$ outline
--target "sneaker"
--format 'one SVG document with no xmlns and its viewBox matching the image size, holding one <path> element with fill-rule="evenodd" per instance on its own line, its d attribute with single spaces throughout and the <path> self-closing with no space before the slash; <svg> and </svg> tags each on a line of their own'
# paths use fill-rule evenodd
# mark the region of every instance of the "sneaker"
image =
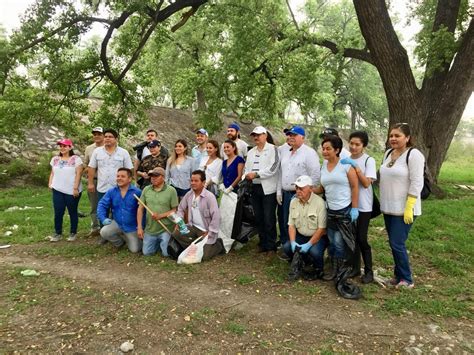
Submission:
<svg viewBox="0 0 474 355">
<path fill-rule="evenodd" d="M 63 237 L 62 236 L 61 234 L 56 234 L 48 239 L 52 242 L 56 242 L 61 241 L 59 240 Z"/>
<path fill-rule="evenodd" d="M 67 241 L 72 242 L 76 240 L 76 234 L 72 233 L 71 233 L 67 239 Z"/>
<path fill-rule="evenodd" d="M 397 286 L 399 282 L 399 280 L 395 278 L 390 278 L 392 279 L 388 280 L 388 285 L 391 286 Z"/>
<path fill-rule="evenodd" d="M 361 278 L 361 282 L 364 284 L 372 283 L 374 281 L 373 272 L 367 272 L 369 273 L 365 273 Z"/>
<path fill-rule="evenodd" d="M 410 289 L 414 288 L 414 283 L 410 283 L 404 280 L 402 280 L 394 287 L 398 289 L 405 288 Z"/>
<path fill-rule="evenodd" d="M 280 248 L 279 250 L 278 248 L 277 254 L 278 258 L 284 261 L 289 261 L 292 259 L 286 255 L 286 252 L 285 254 L 282 248 Z"/>
</svg>

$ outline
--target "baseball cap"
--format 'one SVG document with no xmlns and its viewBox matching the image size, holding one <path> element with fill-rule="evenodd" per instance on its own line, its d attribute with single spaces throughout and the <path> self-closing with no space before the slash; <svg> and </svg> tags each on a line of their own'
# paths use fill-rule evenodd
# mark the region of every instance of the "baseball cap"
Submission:
<svg viewBox="0 0 474 355">
<path fill-rule="evenodd" d="M 72 147 L 73 145 L 72 141 L 69 139 L 63 138 L 65 139 L 62 139 L 58 141 L 57 140 L 57 145 L 61 145 L 70 146 Z"/>
<path fill-rule="evenodd" d="M 99 127 L 95 127 L 92 129 L 92 133 L 96 132 L 103 133 L 103 128 L 98 126 Z"/>
<path fill-rule="evenodd" d="M 236 130 L 236 131 L 240 131 L 240 127 L 238 123 L 237 122 L 233 122 L 227 126 L 229 127 L 227 128 L 232 128 Z"/>
<path fill-rule="evenodd" d="M 311 186 L 313 185 L 312 180 L 309 176 L 305 175 L 301 175 L 303 176 L 298 177 L 294 183 L 291 185 L 295 185 L 299 187 Z"/>
<path fill-rule="evenodd" d="M 303 136 L 305 136 L 305 131 L 303 127 L 299 126 L 294 126 L 283 132 L 287 135 L 291 134 L 295 134 Z"/>
<path fill-rule="evenodd" d="M 151 141 L 147 144 L 148 149 L 149 148 L 156 147 L 158 146 L 161 146 L 161 142 L 157 140 L 153 140 Z"/>
<path fill-rule="evenodd" d="M 267 133 L 267 130 L 262 126 L 256 126 L 250 134 L 250 135 L 254 135 L 265 134 Z"/>
<path fill-rule="evenodd" d="M 196 134 L 198 133 L 208 136 L 208 134 L 207 130 L 203 129 L 205 128 L 201 128 L 197 130 L 196 133 Z"/>
<path fill-rule="evenodd" d="M 322 138 L 327 135 L 331 135 L 338 136 L 338 131 L 336 129 L 327 127 L 323 131 L 319 136 L 319 138 Z"/>
<path fill-rule="evenodd" d="M 148 174 L 150 176 L 158 176 L 160 175 L 165 176 L 165 170 L 163 168 L 159 167 L 155 167 L 154 169 L 149 171 Z"/>
</svg>

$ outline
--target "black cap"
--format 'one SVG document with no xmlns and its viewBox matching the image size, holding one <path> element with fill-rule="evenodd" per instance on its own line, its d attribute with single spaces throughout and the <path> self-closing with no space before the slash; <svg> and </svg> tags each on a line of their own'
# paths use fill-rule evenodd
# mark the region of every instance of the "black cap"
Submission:
<svg viewBox="0 0 474 355">
<path fill-rule="evenodd" d="M 325 128 L 321 134 L 320 133 L 319 138 L 323 138 L 328 135 L 331 135 L 338 136 L 338 131 L 336 129 L 332 128 Z"/>
<path fill-rule="evenodd" d="M 153 140 L 149 142 L 147 146 L 149 148 L 160 146 L 161 146 L 161 145 L 160 141 L 156 140 Z"/>
</svg>

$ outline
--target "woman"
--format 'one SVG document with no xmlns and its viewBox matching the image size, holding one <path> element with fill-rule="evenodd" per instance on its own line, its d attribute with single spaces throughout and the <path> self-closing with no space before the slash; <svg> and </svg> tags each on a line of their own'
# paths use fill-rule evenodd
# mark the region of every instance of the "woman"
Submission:
<svg viewBox="0 0 474 355">
<path fill-rule="evenodd" d="M 190 180 L 194 165 L 194 159 L 188 155 L 188 149 L 187 142 L 182 139 L 178 139 L 175 144 L 173 152 L 167 162 L 165 181 L 176 189 L 179 200 L 190 190 Z"/>
<path fill-rule="evenodd" d="M 237 192 L 238 188 L 238 184 L 241 180 L 245 163 L 245 161 L 242 157 L 238 155 L 238 149 L 236 143 L 232 140 L 225 140 L 223 147 L 224 152 L 228 158 L 223 162 L 222 167 L 222 171 L 223 183 L 225 188 L 224 193 Z"/>
<path fill-rule="evenodd" d="M 50 163 L 52 168 L 49 180 L 48 187 L 52 190 L 54 211 L 55 235 L 50 237 L 50 241 L 55 242 L 59 241 L 62 237 L 62 232 L 63 218 L 66 207 L 70 218 L 70 234 L 67 240 L 73 242 L 76 238 L 78 223 L 78 206 L 82 191 L 81 176 L 83 168 L 83 163 L 80 157 L 74 154 L 72 141 L 68 139 L 63 139 L 57 142 L 59 146 L 59 152 L 58 156 L 53 157 Z"/>
<path fill-rule="evenodd" d="M 394 270 L 394 278 L 389 282 L 399 288 L 413 288 L 414 284 L 410 267 L 409 259 L 405 244 L 414 221 L 415 217 L 421 215 L 421 200 L 420 195 L 423 185 L 425 160 L 423 154 L 418 150 L 414 148 L 409 125 L 405 123 L 393 125 L 389 134 L 389 142 L 391 149 L 385 153 L 383 162 L 380 168 L 380 203 L 395 265 Z M 411 150 L 409 160 L 407 156 L 409 150 Z"/>
<path fill-rule="evenodd" d="M 199 169 L 205 172 L 206 178 L 205 187 L 210 191 L 217 197 L 219 193 L 218 186 L 222 176 L 221 174 L 222 166 L 222 160 L 220 157 L 219 149 L 219 145 L 217 141 L 213 140 L 209 140 L 206 145 L 207 156 L 203 157 L 200 162 Z"/>
<path fill-rule="evenodd" d="M 316 193 L 325 193 L 327 208 L 327 232 L 330 243 L 330 254 L 332 257 L 332 273 L 324 277 L 325 280 L 330 280 L 334 278 L 339 270 L 343 267 L 345 260 L 352 255 L 346 255 L 346 250 L 347 238 L 352 239 L 352 244 L 355 239 L 355 235 L 346 236 L 351 233 L 351 228 L 350 224 L 357 221 L 359 213 L 358 210 L 358 184 L 357 175 L 354 169 L 349 165 L 344 165 L 340 163 L 340 155 L 343 145 L 342 139 L 337 136 L 328 136 L 322 140 L 322 154 L 324 158 L 323 166 L 321 170 L 321 185 L 314 189 Z"/>
<path fill-rule="evenodd" d="M 277 248 L 276 243 L 276 193 L 278 178 L 278 172 L 280 163 L 278 151 L 277 147 L 267 142 L 267 130 L 261 126 L 256 126 L 250 135 L 251 135 L 254 141 L 255 145 L 248 153 L 245 165 L 245 177 L 252 185 L 251 199 L 255 214 L 255 218 L 258 223 L 257 227 L 259 235 L 259 251 L 265 253 L 271 253 L 275 252 Z"/>
<path fill-rule="evenodd" d="M 365 147 L 367 147 L 369 139 L 367 133 L 363 131 L 354 131 L 349 137 L 350 158 L 341 159 L 341 164 L 349 164 L 354 168 L 359 182 L 359 192 L 358 205 L 359 215 L 356 227 L 356 240 L 353 264 L 353 273 L 349 276 L 354 277 L 360 275 L 360 259 L 361 253 L 364 264 L 364 274 L 361 278 L 362 284 L 371 283 L 373 280 L 372 259 L 371 248 L 368 242 L 368 229 L 371 216 L 373 201 L 373 195 L 372 184 L 376 179 L 376 164 L 374 159 L 364 152 Z"/>
<path fill-rule="evenodd" d="M 137 169 L 138 182 L 139 186 L 142 191 L 146 186 L 151 185 L 150 178 L 147 173 L 157 167 L 166 168 L 166 155 L 161 154 L 161 142 L 157 140 L 153 140 L 147 144 L 150 154 L 141 160 Z"/>
</svg>

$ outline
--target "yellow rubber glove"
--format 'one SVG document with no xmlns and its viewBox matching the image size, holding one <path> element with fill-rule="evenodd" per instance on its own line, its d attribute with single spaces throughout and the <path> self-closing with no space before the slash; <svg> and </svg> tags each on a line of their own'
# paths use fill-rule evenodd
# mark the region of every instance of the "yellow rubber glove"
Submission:
<svg viewBox="0 0 474 355">
<path fill-rule="evenodd" d="M 404 220 L 405 224 L 412 224 L 414 219 L 414 208 L 417 198 L 412 196 L 408 196 L 407 199 L 405 207 L 404 216 Z"/>
</svg>

